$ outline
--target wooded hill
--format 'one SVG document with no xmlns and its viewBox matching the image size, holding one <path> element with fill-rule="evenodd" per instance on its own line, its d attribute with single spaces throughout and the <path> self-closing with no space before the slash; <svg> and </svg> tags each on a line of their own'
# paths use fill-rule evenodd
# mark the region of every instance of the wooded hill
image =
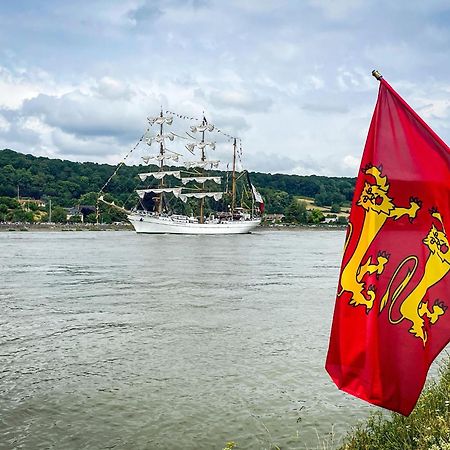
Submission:
<svg viewBox="0 0 450 450">
<path fill-rule="evenodd" d="M 17 197 L 18 186 L 21 197 L 40 199 L 51 199 L 54 205 L 68 207 L 80 204 L 80 199 L 88 193 L 98 192 L 115 170 L 114 166 L 89 162 L 81 163 L 22 154 L 8 149 L 0 150 L 0 197 Z M 273 174 L 250 172 L 250 178 L 265 199 L 266 212 L 283 214 L 297 196 L 313 198 L 317 206 L 340 206 L 351 201 L 356 180 L 351 178 Z M 137 174 L 143 171 L 143 166 L 123 166 L 108 186 L 107 192 L 120 204 L 124 204 L 128 209 L 136 205 L 136 198 L 134 191 L 138 183 Z"/>
</svg>

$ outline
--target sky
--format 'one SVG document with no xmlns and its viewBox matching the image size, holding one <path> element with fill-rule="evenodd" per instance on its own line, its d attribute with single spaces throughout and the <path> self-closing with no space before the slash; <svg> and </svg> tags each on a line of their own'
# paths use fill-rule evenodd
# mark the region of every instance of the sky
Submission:
<svg viewBox="0 0 450 450">
<path fill-rule="evenodd" d="M 328 0 L 76 0 L 6 1 L 0 2 L 0 148 L 9 148 L 18 152 L 76 161 L 91 161 L 117 164 L 133 147 L 148 126 L 147 117 L 157 115 L 161 109 L 196 118 L 205 117 L 219 128 L 242 140 L 243 166 L 252 171 L 306 175 L 356 176 L 379 85 L 371 75 L 372 69 L 378 69 L 385 78 L 446 142 L 450 142 L 450 2 L 437 0 Z M 178 130 L 192 124 L 177 122 Z"/>
</svg>

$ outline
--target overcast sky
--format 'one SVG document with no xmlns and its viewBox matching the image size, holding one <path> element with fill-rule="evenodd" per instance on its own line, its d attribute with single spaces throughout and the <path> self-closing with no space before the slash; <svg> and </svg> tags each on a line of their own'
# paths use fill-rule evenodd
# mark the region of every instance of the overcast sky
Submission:
<svg viewBox="0 0 450 450">
<path fill-rule="evenodd" d="M 245 168 L 261 172 L 355 176 L 377 95 L 378 83 L 370 74 L 375 67 L 446 142 L 450 142 L 450 1 L 400 0 L 122 0 L 26 1 L 16 0 L 0 2 L 0 148 L 10 148 L 19 152 L 71 160 L 117 163 L 135 143 L 147 126 L 146 116 L 158 114 L 160 107 L 185 115 L 201 117 L 203 111 L 218 127 L 242 138 Z"/>
</svg>

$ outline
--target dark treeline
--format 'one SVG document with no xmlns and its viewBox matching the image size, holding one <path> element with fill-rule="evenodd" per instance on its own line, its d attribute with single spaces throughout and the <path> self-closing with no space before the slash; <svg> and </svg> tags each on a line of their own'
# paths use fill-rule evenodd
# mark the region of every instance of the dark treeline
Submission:
<svg viewBox="0 0 450 450">
<path fill-rule="evenodd" d="M 286 209 L 292 202 L 293 198 L 298 196 L 303 197 L 312 198 L 317 206 L 331 206 L 336 205 L 341 206 L 352 201 L 356 178 L 332 177 L 318 176 L 314 175 L 308 176 L 277 174 L 255 173 L 251 173 L 251 179 L 266 200 L 266 209 L 268 213 L 284 213 Z"/>
<path fill-rule="evenodd" d="M 63 207 L 76 206 L 88 193 L 98 192 L 115 170 L 114 166 L 89 162 L 81 163 L 22 154 L 11 150 L 0 150 L 0 197 L 16 197 L 19 188 L 20 196 L 37 199 L 51 199 L 54 204 Z M 356 179 L 348 178 L 257 173 L 251 173 L 251 179 L 265 199 L 267 213 L 284 213 L 296 196 L 313 198 L 317 206 L 342 205 L 351 201 Z M 137 174 L 143 170 L 143 166 L 123 166 L 109 184 L 107 191 L 113 199 L 129 208 L 136 204 L 136 196 L 133 190 L 140 184 Z"/>
</svg>

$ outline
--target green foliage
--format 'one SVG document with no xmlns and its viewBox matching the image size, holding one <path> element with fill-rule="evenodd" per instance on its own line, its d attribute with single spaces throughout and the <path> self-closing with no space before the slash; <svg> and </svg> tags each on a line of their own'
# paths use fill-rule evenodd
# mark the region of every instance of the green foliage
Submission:
<svg viewBox="0 0 450 450">
<path fill-rule="evenodd" d="M 300 201 L 297 199 L 293 199 L 289 205 L 285 212 L 285 221 L 287 222 L 301 224 L 306 224 L 308 220 L 308 215 L 305 201 Z"/>
<path fill-rule="evenodd" d="M 96 213 L 92 213 L 88 214 L 85 220 L 86 223 L 96 223 L 97 219 L 97 217 Z"/>
<path fill-rule="evenodd" d="M 19 186 L 21 196 L 37 199 L 50 196 L 54 205 L 69 207 L 78 204 L 81 196 L 90 192 L 97 193 L 114 171 L 115 167 L 105 164 L 73 162 L 21 154 L 10 150 L 0 150 L 0 203 L 4 203 L 1 199 L 1 195 L 10 198 L 17 196 L 17 187 Z M 138 166 L 123 166 L 118 174 L 110 185 L 110 191 L 119 203 L 123 203 L 134 189 L 137 182 L 136 174 L 141 170 Z"/>
<path fill-rule="evenodd" d="M 0 203 L 4 205 L 9 209 L 16 209 L 20 207 L 20 205 L 18 201 L 14 198 L 10 198 L 5 196 L 1 197 L 0 198 Z"/>
<path fill-rule="evenodd" d="M 324 221 L 325 220 L 325 216 L 324 215 L 321 211 L 317 209 L 312 209 L 314 210 L 308 211 L 308 223 L 315 224 L 317 224 Z"/>
<path fill-rule="evenodd" d="M 84 205 L 95 206 L 97 202 L 98 194 L 97 192 L 89 192 L 80 196 L 80 197 L 77 203 L 79 205 Z M 105 196 L 105 200 L 109 202 L 113 201 L 113 199 L 111 195 L 107 196 Z"/>
<path fill-rule="evenodd" d="M 81 215 L 72 215 L 68 220 L 69 223 L 74 224 L 81 223 Z"/>
<path fill-rule="evenodd" d="M 13 210 L 9 216 L 9 220 L 15 222 L 25 222 L 30 223 L 34 222 L 34 216 L 32 212 L 30 211 L 26 211 L 22 209 L 16 209 L 18 210 Z"/>
<path fill-rule="evenodd" d="M 67 221 L 67 212 L 64 208 L 60 207 L 56 206 L 58 207 L 52 208 L 52 214 L 51 219 L 52 217 L 52 222 L 57 223 L 66 223 Z"/>
<path fill-rule="evenodd" d="M 344 440 L 341 450 L 423 450 L 427 449 L 434 450 L 450 450 L 450 358 L 442 366 L 440 370 L 440 379 L 429 384 L 422 394 L 415 408 L 408 418 L 396 413 L 392 413 L 388 416 L 378 413 L 373 414 L 363 423 L 355 428 Z"/>
<path fill-rule="evenodd" d="M 340 213 L 341 209 L 340 205 L 335 203 L 333 204 L 332 204 L 330 209 L 331 213 Z"/>
<path fill-rule="evenodd" d="M 284 191 L 277 190 L 269 188 L 261 188 L 260 190 L 262 195 L 265 200 L 265 211 L 270 214 L 284 214 L 287 207 L 291 204 L 293 200 L 293 196 Z"/>
<path fill-rule="evenodd" d="M 289 206 L 294 196 L 309 198 L 314 199 L 317 206 L 330 206 L 334 204 L 341 205 L 352 200 L 355 186 L 355 179 L 335 177 L 287 175 L 281 174 L 275 174 L 251 173 L 250 176 L 253 184 L 258 187 L 265 200 L 266 212 L 271 214 L 276 213 L 285 213 L 285 209 Z"/>
<path fill-rule="evenodd" d="M 115 171 L 115 167 L 107 164 L 81 163 L 26 155 L 6 149 L 0 151 L 0 204 L 5 204 L 10 211 L 20 208 L 15 199 L 19 186 L 21 196 L 37 199 L 51 199 L 54 206 L 71 207 L 78 205 L 96 205 L 97 194 L 104 184 Z M 250 173 L 251 180 L 265 199 L 265 211 L 269 214 L 286 214 L 295 197 L 305 197 L 315 199 L 316 205 L 321 206 L 340 205 L 352 199 L 355 180 L 347 178 L 256 173 Z M 143 171 L 143 166 L 129 166 L 123 165 L 107 187 L 110 200 L 129 209 L 137 204 L 137 197 L 133 190 L 140 184 L 136 174 Z M 101 209 L 104 220 L 123 220 L 123 213 Z M 205 214 L 212 212 L 219 207 L 225 210 L 230 202 L 225 196 L 222 206 L 205 201 Z M 198 214 L 198 202 L 176 205 L 184 209 L 186 214 Z M 217 171 L 215 175 L 226 177 L 222 172 Z M 238 192 L 239 200 L 243 196 L 243 192 Z M 168 206 L 174 207 L 175 203 Z M 295 215 L 295 210 L 290 211 Z"/>
</svg>

